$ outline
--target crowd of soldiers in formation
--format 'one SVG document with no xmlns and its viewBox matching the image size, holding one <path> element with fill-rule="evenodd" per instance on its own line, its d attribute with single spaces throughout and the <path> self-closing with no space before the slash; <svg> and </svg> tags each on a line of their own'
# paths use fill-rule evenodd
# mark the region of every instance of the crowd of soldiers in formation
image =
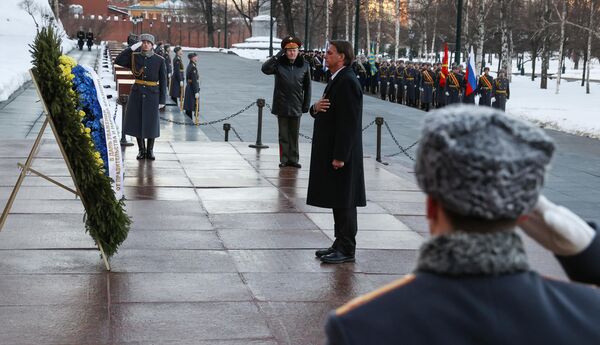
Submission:
<svg viewBox="0 0 600 345">
<path fill-rule="evenodd" d="M 500 70 L 496 79 L 489 75 L 489 67 L 484 67 L 483 74 L 478 77 L 476 89 L 467 96 L 467 83 L 462 65 L 454 65 L 446 76 L 442 71 L 442 63 L 419 62 L 399 60 L 381 61 L 370 63 L 363 54 L 352 65 L 355 72 L 365 93 L 377 95 L 383 100 L 406 105 L 428 111 L 433 108 L 439 108 L 449 104 L 460 103 L 475 103 L 475 96 L 479 95 L 479 105 L 493 107 L 505 110 L 506 102 L 510 96 L 509 81 L 504 70 Z M 329 73 L 323 69 L 324 55 L 321 51 L 313 52 L 303 52 L 303 56 L 311 67 L 313 81 L 326 81 Z"/>
</svg>

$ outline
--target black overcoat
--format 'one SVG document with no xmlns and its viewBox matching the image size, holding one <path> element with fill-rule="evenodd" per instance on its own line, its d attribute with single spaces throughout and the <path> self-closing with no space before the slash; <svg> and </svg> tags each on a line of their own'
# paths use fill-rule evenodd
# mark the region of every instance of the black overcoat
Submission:
<svg viewBox="0 0 600 345">
<path fill-rule="evenodd" d="M 479 79 L 478 83 L 477 92 L 480 96 L 479 101 L 479 105 L 486 106 L 491 106 L 491 100 L 493 88 L 494 81 L 492 76 L 486 75 L 482 75 Z"/>
<path fill-rule="evenodd" d="M 311 98 L 311 78 L 309 65 L 303 58 L 299 57 L 293 63 L 284 55 L 276 55 L 268 60 L 262 65 L 261 69 L 264 74 L 271 75 L 275 75 L 275 82 L 271 113 L 278 116 L 287 117 L 301 117 L 303 113 L 308 112 Z"/>
<path fill-rule="evenodd" d="M 492 93 L 496 100 L 493 105 L 493 107 L 503 110 L 505 110 L 506 105 L 506 101 L 509 99 L 510 95 L 509 82 L 507 78 L 497 78 L 493 84 L 493 89 Z"/>
<path fill-rule="evenodd" d="M 314 125 L 309 180 L 307 198 L 307 204 L 319 207 L 330 208 L 349 208 L 359 206 L 366 206 L 366 198 L 364 178 L 362 138 L 362 119 L 363 97 L 362 90 L 354 72 L 351 68 L 345 66 L 327 86 L 324 93 L 324 97 L 330 100 L 330 108 L 325 112 L 320 112 L 315 115 L 311 114 L 315 118 Z M 344 168 L 333 170 L 332 163 L 334 159 L 345 162 Z"/>
<path fill-rule="evenodd" d="M 180 82 L 185 82 L 184 75 L 184 66 L 182 61 L 179 56 L 175 56 L 173 60 L 173 73 L 171 78 L 170 93 L 170 97 L 177 98 L 181 98 L 181 91 Z"/>
<path fill-rule="evenodd" d="M 185 91 L 184 105 L 183 106 L 184 110 L 195 112 L 196 110 L 196 101 L 195 94 L 200 92 L 198 72 L 197 71 L 196 63 L 190 61 L 187 67 L 186 72 L 186 82 L 187 80 Z"/>
<path fill-rule="evenodd" d="M 429 70 L 422 70 L 422 78 L 420 78 L 420 87 L 422 88 L 421 97 L 421 103 L 431 103 L 433 100 L 433 89 L 435 81 L 433 72 Z"/>
<path fill-rule="evenodd" d="M 158 54 L 154 54 L 148 58 L 142 55 L 139 49 L 134 52 L 130 48 L 126 48 L 115 59 L 114 63 L 127 68 L 131 68 L 134 75 L 137 81 L 158 82 L 158 86 L 151 86 L 139 84 L 134 84 L 131 89 L 126 108 L 124 130 L 126 134 L 139 138 L 155 138 L 160 136 L 159 104 L 165 104 L 166 96 L 167 73 L 164 58 Z M 135 68 L 132 68 L 132 61 L 134 61 Z"/>
</svg>

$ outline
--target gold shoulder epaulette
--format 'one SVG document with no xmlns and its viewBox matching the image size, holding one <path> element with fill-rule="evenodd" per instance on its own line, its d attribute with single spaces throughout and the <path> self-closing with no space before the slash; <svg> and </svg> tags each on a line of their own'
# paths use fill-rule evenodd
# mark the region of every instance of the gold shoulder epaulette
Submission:
<svg viewBox="0 0 600 345">
<path fill-rule="evenodd" d="M 402 278 L 388 284 L 380 288 L 361 296 L 355 298 L 341 307 L 337 308 L 335 312 L 338 316 L 346 313 L 375 299 L 391 291 L 401 287 L 410 283 L 417 277 L 413 274 L 409 274 Z"/>
</svg>

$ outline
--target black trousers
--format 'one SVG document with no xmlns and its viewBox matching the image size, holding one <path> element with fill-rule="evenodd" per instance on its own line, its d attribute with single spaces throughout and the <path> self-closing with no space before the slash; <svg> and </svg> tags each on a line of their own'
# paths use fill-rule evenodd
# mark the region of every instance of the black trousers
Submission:
<svg viewBox="0 0 600 345">
<path fill-rule="evenodd" d="M 334 226 L 334 230 L 335 240 L 332 247 L 346 255 L 354 255 L 356 246 L 357 222 L 357 210 L 355 206 L 351 208 L 333 208 Z"/>
<path fill-rule="evenodd" d="M 278 135 L 280 151 L 280 163 L 299 163 L 299 137 L 300 117 L 290 117 L 278 116 Z"/>
</svg>

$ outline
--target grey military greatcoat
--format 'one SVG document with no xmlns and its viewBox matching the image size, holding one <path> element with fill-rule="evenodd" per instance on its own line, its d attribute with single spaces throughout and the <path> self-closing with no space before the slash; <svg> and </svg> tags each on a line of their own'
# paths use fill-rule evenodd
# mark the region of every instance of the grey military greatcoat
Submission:
<svg viewBox="0 0 600 345">
<path fill-rule="evenodd" d="M 165 104 L 166 96 L 167 75 L 165 62 L 163 57 L 157 54 L 153 54 L 150 56 L 144 56 L 139 49 L 134 52 L 129 48 L 125 48 L 116 58 L 114 63 L 127 68 L 130 68 L 136 79 L 135 83 L 132 87 L 127 104 L 124 125 L 124 130 L 126 134 L 139 138 L 155 138 L 160 136 L 159 104 Z"/>
</svg>

